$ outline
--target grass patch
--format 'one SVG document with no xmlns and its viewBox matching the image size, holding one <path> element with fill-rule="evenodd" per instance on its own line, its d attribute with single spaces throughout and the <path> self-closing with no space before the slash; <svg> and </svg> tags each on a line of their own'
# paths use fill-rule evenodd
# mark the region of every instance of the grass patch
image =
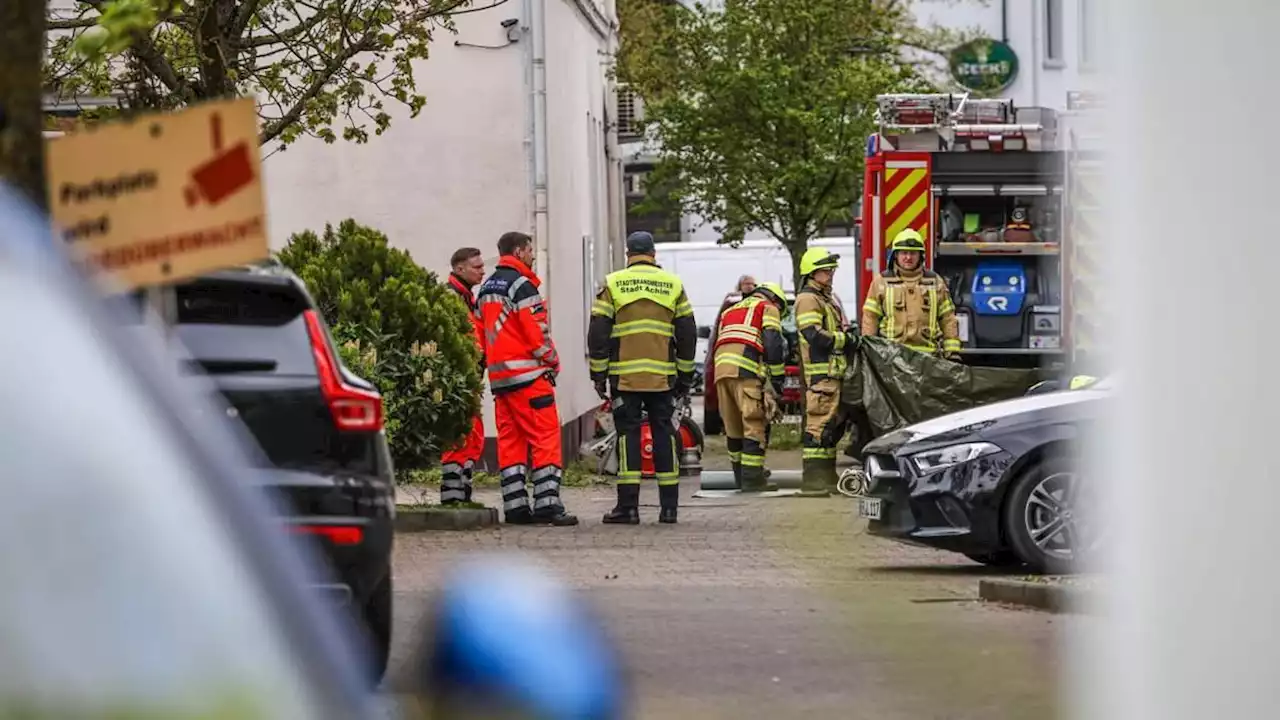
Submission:
<svg viewBox="0 0 1280 720">
<path fill-rule="evenodd" d="M 802 426 L 798 424 L 785 424 L 779 423 L 773 425 L 770 435 L 768 450 L 796 450 L 802 446 Z"/>
</svg>

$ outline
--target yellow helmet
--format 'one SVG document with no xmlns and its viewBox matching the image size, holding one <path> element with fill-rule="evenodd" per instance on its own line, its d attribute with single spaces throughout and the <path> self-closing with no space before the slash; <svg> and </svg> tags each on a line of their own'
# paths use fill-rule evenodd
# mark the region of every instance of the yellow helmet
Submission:
<svg viewBox="0 0 1280 720">
<path fill-rule="evenodd" d="M 754 293 L 766 293 L 773 300 L 780 310 L 785 310 L 787 303 L 785 292 L 779 283 L 772 282 L 764 282 L 757 286 Z"/>
<path fill-rule="evenodd" d="M 809 248 L 802 257 L 800 264 L 800 272 L 802 276 L 807 276 L 820 269 L 836 269 L 840 255 L 831 253 L 827 248 Z"/>
<path fill-rule="evenodd" d="M 897 235 L 893 240 L 890 248 L 891 252 L 904 251 L 912 251 L 925 252 L 925 245 L 923 237 L 918 231 L 909 228 L 901 231 Z"/>
</svg>

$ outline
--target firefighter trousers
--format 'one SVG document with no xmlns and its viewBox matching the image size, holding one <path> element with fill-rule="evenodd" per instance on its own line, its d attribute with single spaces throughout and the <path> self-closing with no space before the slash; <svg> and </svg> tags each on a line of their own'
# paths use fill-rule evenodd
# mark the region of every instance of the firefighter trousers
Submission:
<svg viewBox="0 0 1280 720">
<path fill-rule="evenodd" d="M 471 502 L 471 480 L 481 456 L 484 452 L 484 419 L 477 413 L 471 421 L 471 428 L 463 439 L 440 455 L 440 502 Z"/>
<path fill-rule="evenodd" d="M 811 383 L 806 389 L 805 402 L 805 424 L 802 439 L 802 491 L 827 491 L 836 487 L 838 482 L 836 468 L 837 446 L 847 429 L 850 415 L 841 408 L 841 394 L 840 381 L 831 377 Z"/>
<path fill-rule="evenodd" d="M 532 512 L 541 515 L 554 515 L 562 511 L 560 488 L 562 472 L 561 428 L 553 386 L 544 376 L 528 386 L 495 395 L 495 417 L 497 429 L 497 450 L 503 497 L 503 511 L 508 518 L 530 512 L 530 501 L 525 482 L 533 483 Z"/>
<path fill-rule="evenodd" d="M 622 508 L 638 506 L 638 488 L 641 480 L 643 451 L 642 442 L 642 427 L 647 418 L 651 433 L 653 464 L 659 490 L 660 506 L 666 508 L 677 508 L 679 478 L 677 462 L 676 429 L 674 425 L 675 397 L 673 391 L 636 392 L 620 391 L 613 394 L 612 409 L 615 426 L 618 436 L 618 506 Z M 626 486 L 634 486 L 637 490 L 629 490 Z"/>
<path fill-rule="evenodd" d="M 766 486 L 765 469 L 765 452 L 769 433 L 765 394 L 762 381 L 752 377 L 730 377 L 716 380 L 716 390 L 719 407 L 736 486 L 745 490 L 761 490 Z"/>
</svg>

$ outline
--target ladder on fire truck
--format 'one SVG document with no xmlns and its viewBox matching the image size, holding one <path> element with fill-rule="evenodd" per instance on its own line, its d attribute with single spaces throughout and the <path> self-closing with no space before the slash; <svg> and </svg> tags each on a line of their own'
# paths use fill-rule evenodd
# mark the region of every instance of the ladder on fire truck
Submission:
<svg viewBox="0 0 1280 720">
<path fill-rule="evenodd" d="M 887 150 L 934 152 L 960 150 L 988 151 L 1052 149 L 1056 140 L 1056 125 L 1051 112 L 1041 108 L 1015 108 L 1011 99 L 1001 98 L 974 98 L 967 94 L 886 94 L 877 97 L 876 119 L 879 126 L 879 135 Z"/>
</svg>

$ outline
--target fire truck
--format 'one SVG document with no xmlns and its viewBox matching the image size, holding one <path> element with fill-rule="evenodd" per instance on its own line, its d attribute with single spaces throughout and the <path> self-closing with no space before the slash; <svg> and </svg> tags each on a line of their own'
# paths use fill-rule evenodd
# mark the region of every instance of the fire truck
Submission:
<svg viewBox="0 0 1280 720">
<path fill-rule="evenodd" d="M 1072 353 L 1071 264 L 1063 229 L 1068 155 L 1060 148 L 1058 114 L 1048 108 L 1016 108 L 1009 99 L 980 99 L 954 94 L 892 94 L 877 97 L 878 132 L 868 138 L 860 247 L 860 309 L 874 274 L 887 268 L 889 243 L 902 229 L 916 229 L 926 238 L 925 265 L 948 283 L 956 309 L 964 362 L 977 365 L 1066 369 Z"/>
</svg>

